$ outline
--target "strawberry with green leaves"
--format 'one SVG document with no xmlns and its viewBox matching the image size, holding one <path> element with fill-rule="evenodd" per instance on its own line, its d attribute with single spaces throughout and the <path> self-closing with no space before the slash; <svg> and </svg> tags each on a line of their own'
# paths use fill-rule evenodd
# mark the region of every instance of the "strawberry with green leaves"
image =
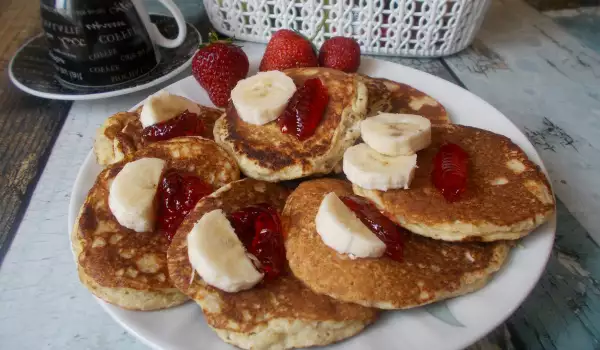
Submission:
<svg viewBox="0 0 600 350">
<path fill-rule="evenodd" d="M 209 34 L 210 40 L 208 44 L 203 44 L 193 57 L 192 64 L 192 74 L 198 82 L 207 92 L 211 101 L 218 107 L 225 107 L 228 103 L 232 89 L 236 86 L 237 82 L 243 79 L 247 76 L 249 69 L 249 63 L 248 58 L 244 51 L 238 46 L 232 44 L 231 40 L 219 40 L 215 32 Z"/>
</svg>

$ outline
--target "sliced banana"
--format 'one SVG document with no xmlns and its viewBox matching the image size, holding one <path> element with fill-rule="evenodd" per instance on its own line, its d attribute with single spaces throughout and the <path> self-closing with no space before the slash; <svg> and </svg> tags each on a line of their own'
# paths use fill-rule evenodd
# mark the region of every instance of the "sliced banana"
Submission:
<svg viewBox="0 0 600 350">
<path fill-rule="evenodd" d="M 344 152 L 343 163 L 343 170 L 347 178 L 353 183 L 365 189 L 385 191 L 389 189 L 396 189 L 401 188 L 408 189 L 413 178 L 416 167 L 417 155 L 415 154 L 408 156 L 387 156 L 377 152 L 366 144 L 362 143 L 351 147 Z"/>
<path fill-rule="evenodd" d="M 201 110 L 198 104 L 182 96 L 171 94 L 163 90 L 149 97 L 143 106 L 140 115 L 140 120 L 144 128 L 168 120 L 177 116 L 187 110 L 192 113 L 200 114 Z"/>
<path fill-rule="evenodd" d="M 381 113 L 365 120 L 360 125 L 362 138 L 365 143 L 378 152 L 390 156 L 411 155 L 427 147 L 431 144 L 431 121 L 419 115 L 407 114 Z"/>
<path fill-rule="evenodd" d="M 319 208 L 315 221 L 317 232 L 325 244 L 331 248 L 342 254 L 348 254 L 352 257 L 364 258 L 371 257 L 379 257 L 383 255 L 386 248 L 385 244 L 349 209 L 335 193 L 331 192 L 324 197 Z"/>
<path fill-rule="evenodd" d="M 218 209 L 206 214 L 196 223 L 187 237 L 188 255 L 190 263 L 204 281 L 208 284 L 227 292 L 235 292 L 248 289 L 260 282 L 263 276 L 255 267 L 245 250 L 244 246 L 237 236 L 233 228 L 222 210 Z"/>
<path fill-rule="evenodd" d="M 155 226 L 157 205 L 155 198 L 159 182 L 166 165 L 164 160 L 156 158 L 142 158 L 126 164 L 116 176 L 110 185 L 109 194 L 109 207 L 112 213 L 121 225 L 137 232 L 142 232 L 153 231 Z"/>
<path fill-rule="evenodd" d="M 248 123 L 258 125 L 264 125 L 278 118 L 286 107 L 289 100 L 296 90 L 295 82 L 288 76 L 282 72 L 278 71 L 268 71 L 266 72 L 260 72 L 253 76 L 239 81 L 231 93 L 231 98 L 238 114 L 241 119 Z"/>
</svg>

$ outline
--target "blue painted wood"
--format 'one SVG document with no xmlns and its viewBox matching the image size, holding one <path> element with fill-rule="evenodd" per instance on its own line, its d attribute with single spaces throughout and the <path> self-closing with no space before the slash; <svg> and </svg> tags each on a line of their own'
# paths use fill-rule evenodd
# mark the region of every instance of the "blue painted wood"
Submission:
<svg viewBox="0 0 600 350">
<path fill-rule="evenodd" d="M 576 37 L 585 45 L 599 53 L 600 53 L 600 7 L 593 7 L 589 8 L 585 8 L 568 10 L 547 12 L 546 14 L 553 18 L 555 22 L 562 26 L 567 32 Z M 600 5 L 599 1 L 597 5 Z"/>
<path fill-rule="evenodd" d="M 600 83 L 600 61 L 597 49 L 600 45 L 600 29 L 565 19 L 561 24 L 555 13 L 549 14 L 556 22 L 516 0 L 494 1 L 479 36 L 469 49 L 445 60 L 453 73 L 471 90 L 498 108 L 516 123 L 535 145 L 549 170 L 559 199 L 557 203 L 558 224 L 556 241 L 546 271 L 528 298 L 506 323 L 468 350 L 511 349 L 560 349 L 587 350 L 600 349 L 600 249 L 590 234 L 600 239 L 599 202 L 595 187 L 588 184 L 598 178 L 590 171 L 596 168 L 597 153 L 595 149 L 598 134 L 595 129 L 599 119 L 594 117 L 595 111 L 600 109 L 598 94 Z M 573 210 L 577 218 L 569 211 L 565 203 Z"/>
<path fill-rule="evenodd" d="M 449 67 L 469 89 L 501 111 L 519 127 L 536 147 L 547 168 L 557 195 L 594 239 L 600 241 L 600 179 L 597 175 L 600 163 L 600 54 L 583 45 L 580 40 L 571 35 L 549 17 L 543 15 L 520 0 L 494 1 L 473 45 L 459 54 L 445 59 Z"/>
<path fill-rule="evenodd" d="M 545 273 L 536 287 L 526 301 L 510 319 L 508 325 L 513 341 L 528 349 L 570 349 L 591 350 L 600 348 L 600 248 L 590 237 L 588 233 L 570 213 L 561 201 L 557 201 L 558 217 L 558 230 L 553 252 Z"/>
<path fill-rule="evenodd" d="M 585 6 L 596 6 L 600 5 L 600 0 L 524 0 L 528 3 L 537 9 L 541 11 L 561 9 L 569 8 L 575 8 Z"/>
<path fill-rule="evenodd" d="M 575 350 L 600 349 L 600 249 L 560 200 L 557 205 L 558 215 L 558 225 L 557 240 L 546 272 L 527 300 L 506 323 L 472 347 L 468 350 L 527 349 L 571 349 Z M 464 79 L 465 85 L 476 93 L 484 95 L 486 87 L 500 99 L 507 94 L 507 85 L 499 85 L 494 74 L 498 72 L 509 72 L 513 69 L 518 77 L 523 67 L 535 70 L 540 68 L 525 56 L 515 60 L 494 48 L 487 40 L 476 42 L 472 49 L 451 61 L 449 65 L 453 72 L 449 72 L 445 63 L 438 60 L 390 59 L 423 70 L 460 84 L 454 74 L 464 78 L 471 74 L 471 79 Z M 564 138 L 559 131 L 570 128 L 569 123 L 549 124 L 539 117 L 529 128 L 532 141 L 538 140 L 538 147 L 544 148 L 544 142 L 555 147 L 555 151 L 546 150 L 542 157 L 552 157 L 569 158 L 574 158 L 572 146 L 564 143 Z M 593 71 L 581 64 L 581 71 L 566 71 L 572 80 L 588 77 L 583 86 L 593 86 Z M 201 11 L 202 2 L 198 0 L 177 0 L 187 16 L 194 16 L 195 11 Z M 521 45 L 532 45 L 551 38 L 543 36 L 549 34 L 542 26 L 539 31 L 522 41 Z M 564 186 L 561 193 L 567 193 L 578 177 L 570 173 L 571 177 L 556 178 L 555 186 Z M 559 64 L 563 57 L 547 57 L 548 65 L 556 65 L 557 69 L 566 69 Z M 509 47 L 511 51 L 519 51 L 518 42 L 507 42 L 508 38 L 498 46 Z M 584 138 L 577 138 L 575 147 L 584 147 Z M 78 344 L 84 347 L 92 347 L 91 340 Z M 150 6 L 151 11 L 164 11 L 155 4 Z M 511 87 L 515 87 L 521 82 L 517 79 L 511 80 Z M 526 21 L 518 21 L 510 26 L 523 26 Z M 555 44 L 568 48 L 558 38 Z M 548 70 L 542 70 L 537 75 L 549 75 Z M 444 317 L 443 310 L 432 310 Z M 501 32 L 506 34 L 510 28 L 505 26 Z M 498 16 L 492 20 L 500 21 L 504 16 Z M 508 4 L 514 0 L 497 1 Z M 61 343 L 52 338 L 54 346 Z M 569 56 L 576 62 L 577 55 Z M 519 107 L 514 99 L 515 111 Z M 513 65 L 517 61 L 521 66 Z M 476 84 L 478 78 L 482 84 Z M 540 48 L 540 55 L 545 52 Z M 531 106 L 534 111 L 538 106 Z M 89 329 L 90 334 L 96 331 Z M 48 347 L 52 345 L 48 339 Z"/>
</svg>

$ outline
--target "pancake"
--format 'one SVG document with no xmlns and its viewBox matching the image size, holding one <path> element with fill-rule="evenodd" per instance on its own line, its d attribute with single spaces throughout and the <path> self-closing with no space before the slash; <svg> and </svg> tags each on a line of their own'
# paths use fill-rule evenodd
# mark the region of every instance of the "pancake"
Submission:
<svg viewBox="0 0 600 350">
<path fill-rule="evenodd" d="M 506 242 L 483 243 L 452 243 L 435 240 L 408 233 L 404 237 L 403 262 L 398 262 L 385 257 L 352 260 L 346 255 L 341 255 L 324 244 L 315 227 L 315 218 L 324 195 L 334 191 L 338 196 L 353 194 L 350 182 L 334 179 L 319 179 L 302 183 L 288 198 L 282 216 L 282 224 L 287 235 L 286 242 L 286 251 L 289 264 L 293 274 L 315 292 L 328 295 L 338 300 L 385 309 L 406 309 L 469 293 L 482 288 L 489 280 L 492 274 L 500 268 L 506 259 L 510 247 Z"/>
<path fill-rule="evenodd" d="M 73 229 L 72 244 L 77 259 L 79 275 L 82 283 L 99 298 L 123 308 L 137 310 L 152 310 L 166 308 L 183 303 L 188 298 L 174 287 L 168 275 L 166 255 L 169 242 L 161 232 L 136 232 L 120 225 L 113 215 L 108 205 L 110 183 L 127 162 L 146 157 L 155 157 L 167 160 L 167 169 L 174 169 L 195 174 L 214 187 L 218 188 L 232 181 L 239 179 L 239 170 L 234 160 L 213 141 L 197 137 L 182 137 L 151 144 L 135 153 L 127 160 L 109 166 L 100 173 L 88 194 Z"/>
<path fill-rule="evenodd" d="M 399 223 L 411 231 L 425 236 L 448 241 L 470 240 L 475 241 L 514 240 L 526 235 L 551 217 L 554 212 L 554 197 L 547 179 L 538 166 L 529 160 L 526 154 L 507 137 L 476 128 L 457 125 L 432 127 L 432 145 L 417 154 L 417 169 L 409 190 L 390 190 L 386 191 L 366 190 L 354 185 L 354 192 L 370 199 Z M 434 157 L 442 144 L 448 142 L 459 144 L 469 155 L 469 169 L 467 189 L 455 203 L 448 202 L 432 184 L 431 177 Z"/>
<path fill-rule="evenodd" d="M 268 203 L 279 210 L 282 209 L 289 191 L 280 185 L 255 180 L 247 178 L 230 184 L 209 196 L 202 199 L 181 225 L 168 252 L 168 263 L 170 275 L 176 287 L 193 299 L 202 307 L 208 325 L 226 342 L 245 349 L 285 349 L 329 344 L 349 337 L 359 332 L 376 319 L 376 310 L 353 304 L 338 302 L 326 296 L 313 293 L 288 271 L 274 280 L 261 283 L 251 289 L 234 293 L 228 293 L 206 284 L 193 270 L 188 259 L 187 236 L 193 226 L 204 214 L 216 209 L 232 212 L 253 204 Z"/>
<path fill-rule="evenodd" d="M 367 92 L 364 85 L 356 80 L 354 76 L 336 70 L 324 68 L 297 68 L 284 71 L 299 86 L 308 78 L 320 77 L 327 87 L 330 99 L 322 119 L 313 136 L 301 142 L 294 135 L 283 134 L 275 121 L 264 125 L 255 125 L 246 123 L 239 118 L 231 101 L 225 115 L 216 122 L 214 132 L 215 140 L 236 158 L 243 173 L 252 178 L 273 182 L 300 178 L 312 175 L 329 173 L 342 158 L 344 152 L 360 136 L 359 123 L 364 118 L 367 104 Z"/>
<path fill-rule="evenodd" d="M 450 119 L 446 110 L 439 102 L 423 92 L 408 85 L 382 78 L 375 78 L 359 74 L 356 74 L 357 78 L 365 84 L 368 90 L 368 97 L 369 103 L 367 109 L 367 117 L 373 116 L 381 112 L 395 113 L 416 114 L 428 118 L 432 124 L 446 124 L 450 123 Z"/>
<path fill-rule="evenodd" d="M 142 107 L 140 107 L 132 112 L 120 112 L 115 114 L 108 118 L 102 126 L 97 130 L 94 146 L 94 150 L 98 164 L 105 166 L 120 161 L 126 156 L 130 155 L 144 146 L 142 135 L 143 128 L 139 118 Z M 200 105 L 200 112 L 199 116 L 205 124 L 204 132 L 201 136 L 209 139 L 213 139 L 212 131 L 216 120 L 224 113 L 221 110 Z"/>
</svg>

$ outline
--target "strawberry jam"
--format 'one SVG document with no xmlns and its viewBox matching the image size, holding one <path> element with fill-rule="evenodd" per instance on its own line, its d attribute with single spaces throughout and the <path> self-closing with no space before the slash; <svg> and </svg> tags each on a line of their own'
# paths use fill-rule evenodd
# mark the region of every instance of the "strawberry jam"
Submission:
<svg viewBox="0 0 600 350">
<path fill-rule="evenodd" d="M 466 191 L 468 174 L 468 163 L 469 155 L 459 146 L 452 143 L 447 143 L 441 146 L 434 158 L 433 162 L 432 181 L 434 185 L 442 194 L 447 201 L 452 202 L 458 200 L 461 194 Z"/>
<path fill-rule="evenodd" d="M 213 191 L 212 187 L 196 176 L 171 170 L 165 173 L 162 179 L 157 192 L 158 206 L 158 222 L 157 227 L 159 231 L 165 234 L 169 241 L 171 241 L 176 231 L 186 215 L 193 209 L 199 200 Z"/>
<path fill-rule="evenodd" d="M 329 100 L 328 92 L 326 87 L 319 78 L 313 78 L 305 81 L 303 86 L 299 87 L 291 98 L 286 108 L 278 119 L 278 123 L 283 133 L 295 135 L 300 140 L 305 140 L 313 135 L 323 116 Z"/>
<path fill-rule="evenodd" d="M 284 271 L 286 259 L 280 220 L 277 211 L 267 204 L 259 204 L 244 208 L 229 214 L 228 218 L 238 236 L 246 248 L 248 252 L 254 255 L 260 263 L 258 267 L 265 275 L 265 280 L 271 280 L 279 276 Z"/>
<path fill-rule="evenodd" d="M 342 196 L 340 198 L 348 208 L 352 210 L 356 215 L 386 246 L 385 255 L 394 260 L 398 261 L 402 261 L 402 257 L 404 238 L 403 239 L 404 230 L 384 215 L 371 203 L 361 197 L 355 196 Z"/>
<path fill-rule="evenodd" d="M 166 140 L 177 137 L 188 136 L 201 136 L 205 130 L 204 124 L 198 114 L 192 113 L 186 110 L 177 116 L 168 120 L 144 128 L 142 132 L 143 141 L 147 143 Z"/>
<path fill-rule="evenodd" d="M 251 246 L 253 240 L 255 235 L 254 225 L 258 215 L 264 212 L 266 204 L 258 204 L 260 205 L 249 206 L 243 209 L 231 213 L 227 216 L 237 235 L 247 249 Z"/>
</svg>

